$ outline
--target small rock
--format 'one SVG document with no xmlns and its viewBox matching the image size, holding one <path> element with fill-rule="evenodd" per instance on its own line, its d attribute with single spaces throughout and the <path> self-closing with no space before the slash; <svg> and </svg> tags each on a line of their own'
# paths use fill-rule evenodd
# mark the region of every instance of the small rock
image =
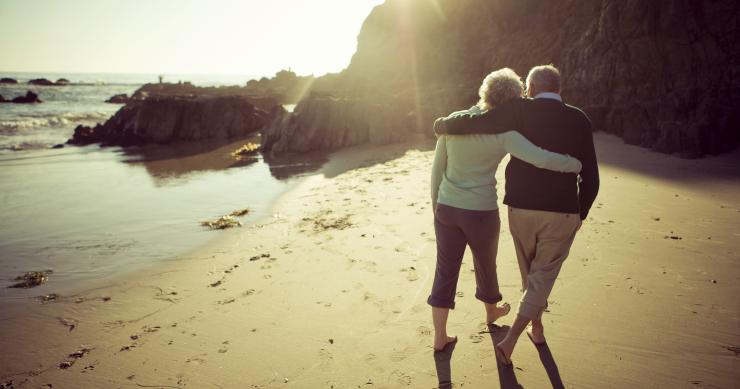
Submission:
<svg viewBox="0 0 740 389">
<path fill-rule="evenodd" d="M 60 295 L 53 293 L 48 294 L 36 297 L 43 303 L 52 302 L 56 300 L 59 296 Z"/>
</svg>

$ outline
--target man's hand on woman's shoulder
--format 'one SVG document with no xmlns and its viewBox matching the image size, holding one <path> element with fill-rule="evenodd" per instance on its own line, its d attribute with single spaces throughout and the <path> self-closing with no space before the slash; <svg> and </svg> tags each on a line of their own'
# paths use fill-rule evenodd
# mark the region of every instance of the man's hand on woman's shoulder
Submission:
<svg viewBox="0 0 740 389">
<path fill-rule="evenodd" d="M 456 118 L 464 116 L 469 117 L 473 117 L 478 116 L 484 113 L 479 107 L 474 105 L 470 108 L 466 110 L 455 111 L 451 113 L 445 117 L 440 117 L 435 120 L 433 127 L 434 132 L 436 137 L 447 134 L 449 133 L 447 129 L 446 124 L 447 120 Z"/>
<path fill-rule="evenodd" d="M 435 120 L 433 127 L 433 130 L 436 137 L 438 137 L 444 133 L 445 119 L 445 117 L 440 117 Z"/>
</svg>

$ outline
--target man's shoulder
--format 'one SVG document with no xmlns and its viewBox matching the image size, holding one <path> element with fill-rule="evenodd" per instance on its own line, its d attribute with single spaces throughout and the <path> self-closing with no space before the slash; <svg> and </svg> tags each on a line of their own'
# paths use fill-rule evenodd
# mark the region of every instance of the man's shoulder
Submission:
<svg viewBox="0 0 740 389">
<path fill-rule="evenodd" d="M 570 104 L 564 103 L 565 108 L 569 115 L 576 120 L 586 123 L 590 126 L 590 119 L 586 113 L 580 108 Z"/>
<path fill-rule="evenodd" d="M 528 98 L 515 98 L 498 104 L 492 108 L 488 111 L 486 113 L 490 115 L 504 115 L 508 116 L 513 115 L 518 115 L 524 112 L 531 107 L 532 99 Z"/>
</svg>

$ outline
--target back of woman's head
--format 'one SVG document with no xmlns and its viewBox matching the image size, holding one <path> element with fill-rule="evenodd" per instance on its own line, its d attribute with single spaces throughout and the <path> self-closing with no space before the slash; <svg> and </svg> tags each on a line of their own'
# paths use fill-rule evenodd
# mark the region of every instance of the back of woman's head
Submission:
<svg viewBox="0 0 740 389">
<path fill-rule="evenodd" d="M 480 99 L 477 105 L 484 110 L 489 109 L 498 104 L 514 99 L 522 97 L 524 92 L 524 86 L 518 74 L 510 68 L 503 68 L 493 72 L 486 76 L 479 90 Z"/>
</svg>

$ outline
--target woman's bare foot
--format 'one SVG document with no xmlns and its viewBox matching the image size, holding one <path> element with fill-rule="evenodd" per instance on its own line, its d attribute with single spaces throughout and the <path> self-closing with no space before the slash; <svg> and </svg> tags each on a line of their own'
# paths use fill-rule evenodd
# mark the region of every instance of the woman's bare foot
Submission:
<svg viewBox="0 0 740 389">
<path fill-rule="evenodd" d="M 495 304 L 489 304 L 485 303 L 486 313 L 486 322 L 489 324 L 494 322 L 500 318 L 508 314 L 511 310 L 511 306 L 507 303 L 502 304 L 500 307 Z"/>
<path fill-rule="evenodd" d="M 527 330 L 527 334 L 532 341 L 535 345 L 539 345 L 543 344 L 547 341 L 544 336 L 544 329 L 543 325 L 541 321 L 537 322 L 533 321 L 530 326 Z"/>
<path fill-rule="evenodd" d="M 457 337 L 445 336 L 441 338 L 439 338 L 435 336 L 434 345 L 434 347 L 433 345 L 435 351 L 442 351 L 447 345 L 456 341 L 457 341 Z"/>
<path fill-rule="evenodd" d="M 512 364 L 511 359 L 515 345 L 516 345 L 516 341 L 509 340 L 508 336 L 502 340 L 502 341 L 495 345 L 495 351 L 497 355 L 499 360 L 502 364 L 507 366 Z"/>
</svg>

